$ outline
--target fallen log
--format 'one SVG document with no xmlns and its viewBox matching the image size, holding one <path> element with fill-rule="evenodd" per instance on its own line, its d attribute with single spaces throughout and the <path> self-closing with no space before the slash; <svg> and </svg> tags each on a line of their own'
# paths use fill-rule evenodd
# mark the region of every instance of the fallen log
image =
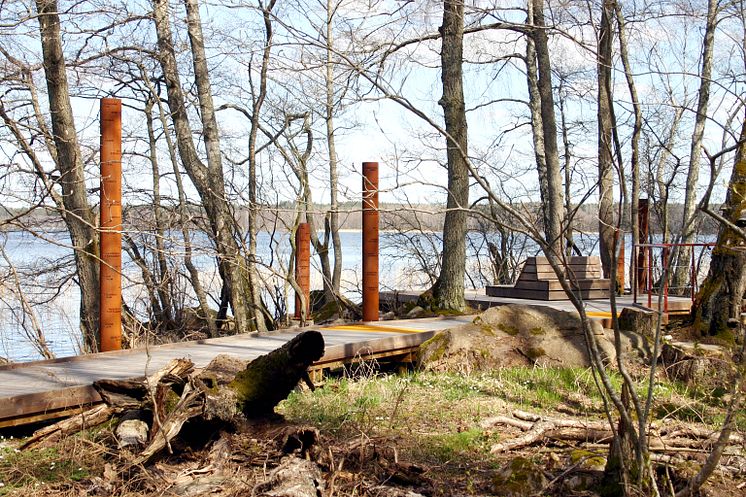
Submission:
<svg viewBox="0 0 746 497">
<path fill-rule="evenodd" d="M 489 429 L 497 425 L 506 425 L 520 429 L 524 433 L 512 439 L 495 444 L 490 448 L 493 454 L 522 448 L 544 442 L 579 442 L 593 444 L 609 444 L 615 435 L 606 422 L 575 419 L 566 419 L 542 416 L 524 411 L 517 410 L 512 412 L 512 416 L 498 416 L 484 419 L 479 426 L 484 429 Z M 665 427 L 661 429 L 651 428 L 649 435 L 650 439 L 650 450 L 673 453 L 694 450 L 700 451 L 709 448 L 713 442 L 712 433 L 700 428 L 677 425 L 676 427 Z M 743 439 L 737 435 L 730 438 L 730 445 L 740 444 Z"/>
<path fill-rule="evenodd" d="M 281 347 L 250 362 L 245 369 L 237 374 L 235 379 L 227 386 L 236 392 L 238 406 L 245 416 L 252 418 L 263 417 L 272 414 L 276 405 L 281 401 L 286 398 L 307 373 L 308 367 L 324 355 L 324 342 L 322 334 L 318 331 L 310 330 L 296 336 Z"/>
<path fill-rule="evenodd" d="M 308 367 L 324 355 L 324 337 L 317 331 L 310 330 L 299 334 L 279 348 L 248 363 L 226 356 L 219 356 L 198 374 L 194 372 L 193 363 L 187 359 L 175 359 L 155 373 L 141 379 L 96 381 L 94 385 L 104 401 L 102 405 L 39 431 L 29 439 L 25 446 L 34 445 L 102 423 L 123 412 L 137 411 L 144 414 L 139 420 L 150 422 L 146 447 L 131 459 L 134 464 L 144 464 L 165 448 L 171 449 L 171 441 L 179 435 L 184 425 L 193 418 L 200 418 L 206 421 L 217 421 L 225 425 L 234 425 L 243 418 L 263 418 L 273 414 L 275 406 L 286 397 L 307 374 Z M 123 444 L 119 445 L 137 446 L 137 444 Z"/>
</svg>

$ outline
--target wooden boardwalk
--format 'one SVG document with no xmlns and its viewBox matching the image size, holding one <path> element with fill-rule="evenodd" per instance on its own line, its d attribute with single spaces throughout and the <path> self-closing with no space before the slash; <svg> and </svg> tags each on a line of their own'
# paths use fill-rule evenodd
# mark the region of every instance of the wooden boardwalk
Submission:
<svg viewBox="0 0 746 497">
<path fill-rule="evenodd" d="M 250 334 L 155 346 L 147 348 L 86 355 L 54 360 L 12 364 L 0 367 L 0 428 L 64 416 L 82 407 L 102 401 L 91 385 L 98 379 L 123 379 L 141 377 L 156 371 L 173 358 L 187 358 L 193 361 L 196 368 L 205 367 L 217 354 L 229 354 L 248 361 L 279 347 L 303 329 L 297 329 L 259 334 Z M 439 330 L 470 322 L 472 317 L 460 317 L 378 322 L 327 327 L 312 327 L 324 335 L 326 345 L 325 354 L 315 367 L 320 368 L 341 363 L 356 357 L 382 357 L 408 354 Z"/>
<path fill-rule="evenodd" d="M 494 297 L 486 295 L 484 289 L 480 290 L 467 290 L 464 295 L 468 305 L 479 310 L 484 310 L 491 307 L 512 304 L 546 306 L 565 311 L 576 312 L 573 304 L 568 300 L 535 300 L 515 297 Z M 584 299 L 585 308 L 589 317 L 602 320 L 611 318 L 610 299 Z M 417 300 L 422 291 L 391 291 L 387 292 L 381 292 L 380 297 L 381 302 L 396 303 L 413 302 Z M 690 297 L 669 296 L 669 313 L 690 313 L 692 303 Z M 630 295 L 616 297 L 617 309 L 618 314 L 626 307 L 636 307 Z M 647 295 L 638 296 L 638 302 L 647 303 Z M 657 296 L 653 296 L 653 307 L 657 307 Z"/>
</svg>

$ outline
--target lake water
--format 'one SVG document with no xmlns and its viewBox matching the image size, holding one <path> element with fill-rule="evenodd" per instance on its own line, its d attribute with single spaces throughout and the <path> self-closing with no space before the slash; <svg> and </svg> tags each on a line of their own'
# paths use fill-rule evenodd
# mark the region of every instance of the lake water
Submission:
<svg viewBox="0 0 746 497">
<path fill-rule="evenodd" d="M 42 329 L 49 347 L 57 357 L 76 355 L 80 349 L 78 288 L 73 280 L 74 264 L 66 233 L 62 232 L 35 236 L 27 232 L 0 232 L 0 356 L 15 361 L 27 361 L 42 358 L 34 346 L 35 325 Z M 393 233 L 381 232 L 380 237 L 380 289 L 385 290 L 423 289 L 430 286 L 439 271 L 440 233 Z M 259 233 L 257 246 L 262 275 L 271 289 L 267 296 L 280 294 L 289 297 L 292 306 L 293 293 L 278 275 L 284 272 L 290 253 L 288 233 Z M 362 283 L 361 233 L 357 231 L 340 232 L 343 249 L 342 288 L 347 297 L 359 302 Z M 485 236 L 478 233 L 469 233 L 466 288 L 480 288 L 493 281 Z M 125 253 L 123 263 L 123 299 L 140 318 L 147 320 L 146 308 L 147 296 L 140 271 Z M 199 269 L 203 286 L 216 299 L 220 292 L 220 280 L 216 273 L 214 256 L 206 236 L 199 234 L 193 238 L 195 264 Z M 177 285 L 185 305 L 196 306 L 183 270 L 183 244 L 178 236 L 169 236 L 165 243 L 171 269 L 177 276 Z M 520 236 L 512 238 L 511 250 L 517 262 L 537 253 L 538 249 L 534 243 Z M 322 278 L 317 257 L 312 250 L 311 289 L 322 289 Z M 597 253 L 597 236 L 579 236 L 577 241 L 584 253 Z M 154 247 L 153 233 L 131 234 L 145 254 L 151 254 L 142 247 Z M 152 264 L 152 254 L 147 256 Z"/>
</svg>

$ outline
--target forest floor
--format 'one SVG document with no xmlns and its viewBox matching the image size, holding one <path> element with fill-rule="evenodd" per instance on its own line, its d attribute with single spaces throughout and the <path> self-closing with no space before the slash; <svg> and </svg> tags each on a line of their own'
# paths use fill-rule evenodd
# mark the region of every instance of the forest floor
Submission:
<svg viewBox="0 0 746 497">
<path fill-rule="evenodd" d="M 245 426 L 228 433 L 210 425 L 186 426 L 170 451 L 146 466 L 130 464 L 133 454 L 127 449 L 118 449 L 111 424 L 73 435 L 41 448 L 19 450 L 21 439 L 0 439 L 0 495 L 215 496 L 263 495 L 297 497 L 370 496 L 395 497 L 488 495 L 598 495 L 598 485 L 609 444 L 602 440 L 566 440 L 548 437 L 509 449 L 511 442 L 526 435 L 517 422 L 507 426 L 499 421 L 535 415 L 583 424 L 605 421 L 603 404 L 589 369 L 517 367 L 470 375 L 425 372 L 383 373 L 376 364 L 362 363 L 325 380 L 320 389 L 298 389 L 277 408 L 282 418 Z M 724 400 L 722 394 L 663 380 L 655 387 L 654 426 L 699 433 L 715 433 L 722 421 Z M 702 496 L 740 496 L 746 494 L 746 412 L 737 419 L 739 443 L 729 448 L 719 469 L 703 489 Z M 696 470 L 707 453 L 706 440 L 701 447 L 654 451 L 654 458 L 661 463 L 662 477 L 676 487 Z M 645 392 L 641 375 L 640 392 Z"/>
</svg>

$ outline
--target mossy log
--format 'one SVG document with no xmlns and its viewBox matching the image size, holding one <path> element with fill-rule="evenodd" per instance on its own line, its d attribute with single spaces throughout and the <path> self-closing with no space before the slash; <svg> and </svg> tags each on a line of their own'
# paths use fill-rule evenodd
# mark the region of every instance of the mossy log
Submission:
<svg viewBox="0 0 746 497">
<path fill-rule="evenodd" d="M 239 408 L 244 415 L 251 418 L 262 417 L 272 414 L 275 406 L 289 395 L 296 386 L 307 374 L 308 367 L 324 355 L 324 342 L 322 334 L 318 331 L 310 330 L 300 334 L 279 348 L 250 362 L 243 371 L 239 372 L 227 386 L 236 393 L 236 400 Z"/>
</svg>

